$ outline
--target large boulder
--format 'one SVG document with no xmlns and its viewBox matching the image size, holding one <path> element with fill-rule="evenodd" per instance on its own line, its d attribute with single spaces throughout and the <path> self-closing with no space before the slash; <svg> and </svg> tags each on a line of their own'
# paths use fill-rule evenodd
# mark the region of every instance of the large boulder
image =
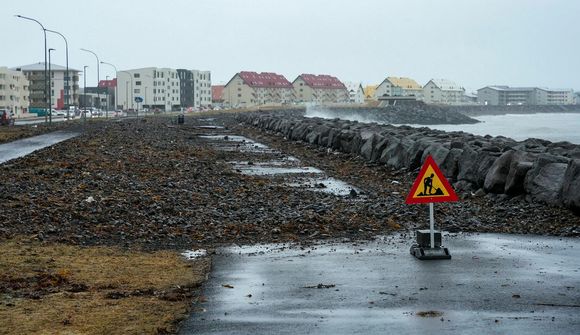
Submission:
<svg viewBox="0 0 580 335">
<path fill-rule="evenodd" d="M 564 178 L 568 165 L 568 161 L 565 157 L 542 154 L 534 163 L 532 167 L 526 175 L 524 183 L 525 191 L 532 196 L 536 200 L 550 204 L 559 204 L 559 195 L 563 184 Z"/>
<path fill-rule="evenodd" d="M 372 152 L 370 160 L 371 162 L 375 162 L 378 161 L 381 155 L 384 150 L 388 145 L 391 138 L 389 136 L 377 135 L 377 142 L 372 151 Z"/>
<path fill-rule="evenodd" d="M 365 141 L 360 150 L 360 155 L 368 161 L 372 161 L 373 152 L 379 139 L 379 135 L 373 134 L 372 136 Z"/>
<path fill-rule="evenodd" d="M 562 201 L 565 206 L 570 208 L 574 210 L 575 212 L 580 213 L 580 159 L 574 159 L 569 163 L 565 173 L 562 187 L 561 196 Z"/>
<path fill-rule="evenodd" d="M 345 152 L 353 153 L 354 154 L 360 154 L 361 148 L 365 141 L 361 135 L 360 132 L 356 132 L 351 141 L 350 145 L 350 149 L 349 151 L 345 150 Z"/>
<path fill-rule="evenodd" d="M 380 161 L 386 163 L 386 165 L 391 167 L 394 169 L 408 168 L 408 157 L 409 149 L 413 146 L 414 142 L 413 141 L 403 137 L 403 138 L 392 141 L 383 152 L 381 156 Z"/>
<path fill-rule="evenodd" d="M 340 144 L 338 149 L 342 151 L 343 152 L 348 153 L 352 152 L 353 142 L 353 138 L 357 135 L 355 131 L 347 130 L 342 130 L 340 133 L 339 138 L 340 138 L 339 142 Z"/>
<path fill-rule="evenodd" d="M 328 147 L 336 150 L 340 148 L 340 129 L 334 128 L 332 128 L 329 133 L 328 138 L 326 145 Z"/>
<path fill-rule="evenodd" d="M 493 164 L 488 171 L 484 181 L 483 187 L 486 192 L 495 193 L 504 193 L 505 187 L 505 183 L 510 170 L 511 163 L 515 153 L 515 151 L 511 150 L 502 154 Z"/>
<path fill-rule="evenodd" d="M 424 161 L 426 160 L 427 156 L 431 155 L 433 159 L 439 167 L 441 165 L 447 156 L 449 152 L 449 149 L 445 148 L 442 144 L 438 143 L 433 143 L 427 147 L 423 152 L 421 160 Z"/>
<path fill-rule="evenodd" d="M 459 171 L 457 177 L 458 180 L 465 180 L 482 187 L 488 171 L 498 157 L 489 151 L 477 151 L 466 147 L 459 158 L 458 165 Z"/>
<path fill-rule="evenodd" d="M 458 172 L 458 162 L 463 152 L 463 149 L 457 148 L 452 148 L 446 156 L 445 158 L 439 166 L 442 172 L 447 178 L 455 180 L 457 176 Z"/>
<path fill-rule="evenodd" d="M 514 153 L 511 157 L 511 161 L 509 167 L 509 171 L 505 179 L 504 188 L 503 193 L 510 195 L 516 195 L 521 194 L 525 192 L 524 184 L 525 178 L 528 172 L 533 166 L 533 162 L 537 159 L 537 155 L 522 151 L 513 151 Z"/>
<path fill-rule="evenodd" d="M 524 183 L 527 174 L 529 170 L 531 170 L 533 166 L 533 162 L 513 160 L 510 165 L 510 169 L 505 181 L 504 189 L 504 193 L 511 195 L 516 195 L 521 194 L 525 192 Z"/>
<path fill-rule="evenodd" d="M 293 129 L 291 133 L 290 138 L 293 140 L 298 140 L 296 141 L 304 140 L 307 132 L 311 129 L 311 127 L 308 123 L 304 122 L 305 123 L 300 124 Z"/>
</svg>

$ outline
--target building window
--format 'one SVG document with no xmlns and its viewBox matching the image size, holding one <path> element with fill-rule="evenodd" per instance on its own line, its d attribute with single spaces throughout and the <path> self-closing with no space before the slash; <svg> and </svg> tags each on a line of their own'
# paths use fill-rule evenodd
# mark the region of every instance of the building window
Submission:
<svg viewBox="0 0 580 335">
<path fill-rule="evenodd" d="M 134 93 L 140 93 L 140 89 L 134 89 Z"/>
<path fill-rule="evenodd" d="M 136 81 L 135 84 L 137 86 L 141 86 L 141 81 Z"/>
<path fill-rule="evenodd" d="M 236 95 L 239 97 L 241 97 L 241 94 Z"/>
<path fill-rule="evenodd" d="M 134 76 L 134 78 L 140 78 L 140 74 L 139 73 L 135 73 Z"/>
</svg>

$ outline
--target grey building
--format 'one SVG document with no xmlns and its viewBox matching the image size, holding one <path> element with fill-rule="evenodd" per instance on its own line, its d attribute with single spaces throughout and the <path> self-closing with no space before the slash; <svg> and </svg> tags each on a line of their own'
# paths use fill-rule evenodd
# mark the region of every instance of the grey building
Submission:
<svg viewBox="0 0 580 335">
<path fill-rule="evenodd" d="M 487 86 L 478 90 L 478 103 L 485 105 L 558 105 L 573 104 L 573 91 L 566 89 L 554 89 L 534 87 L 512 87 L 501 85 Z"/>
<path fill-rule="evenodd" d="M 209 106 L 212 102 L 211 89 L 211 75 L 210 71 L 189 70 L 183 69 L 177 69 L 180 82 L 180 99 L 182 108 L 188 108 L 192 107 L 196 108 Z"/>
<path fill-rule="evenodd" d="M 80 106 L 85 107 L 93 107 L 104 110 L 113 110 L 114 99 L 114 95 L 111 96 L 109 87 L 87 87 L 81 90 L 82 93 L 79 98 L 79 102 Z M 91 99 L 84 99 L 82 95 L 91 95 Z"/>
<path fill-rule="evenodd" d="M 50 79 L 50 88 L 49 93 L 51 96 L 52 108 L 59 109 L 65 109 L 69 106 L 78 106 L 79 92 L 79 70 L 71 68 L 68 69 L 69 80 L 67 82 L 66 67 L 50 63 L 51 70 Z M 26 76 L 30 83 L 29 87 L 30 93 L 30 108 L 42 108 L 46 107 L 45 96 L 45 87 L 46 85 L 44 72 L 45 62 L 20 66 L 11 69 L 16 71 L 20 71 Z"/>
<path fill-rule="evenodd" d="M 180 102 L 182 108 L 187 108 L 195 106 L 194 97 L 195 97 L 194 90 L 194 75 L 192 71 L 184 69 L 177 69 L 177 71 L 180 83 Z"/>
<path fill-rule="evenodd" d="M 478 90 L 477 93 L 479 103 L 485 105 L 520 105 L 524 104 L 528 105 L 532 105 L 536 104 L 535 99 L 535 89 L 532 87 L 512 87 L 499 85 L 497 86 L 487 86 Z"/>
</svg>

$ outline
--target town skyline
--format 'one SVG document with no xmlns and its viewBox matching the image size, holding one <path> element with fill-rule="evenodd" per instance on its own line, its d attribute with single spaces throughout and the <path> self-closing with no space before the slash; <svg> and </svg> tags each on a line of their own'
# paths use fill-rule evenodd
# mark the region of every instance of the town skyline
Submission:
<svg viewBox="0 0 580 335">
<path fill-rule="evenodd" d="M 4 43 L 16 46 L 0 57 L 1 65 L 12 67 L 43 61 L 43 35 L 39 25 L 12 16 L 18 14 L 32 17 L 42 22 L 46 28 L 62 32 L 69 40 L 70 68 L 81 69 L 88 64 L 87 85 L 97 85 L 95 58 L 79 49 L 86 48 L 96 52 L 101 60 L 115 64 L 119 70 L 149 67 L 163 67 L 208 70 L 212 72 L 212 84 L 224 84 L 240 71 L 273 72 L 292 78 L 304 73 L 333 75 L 344 81 L 362 82 L 364 86 L 380 84 L 386 76 L 409 77 L 424 85 L 433 78 L 451 79 L 471 92 L 488 85 L 537 86 L 580 90 L 580 79 L 575 74 L 573 56 L 578 54 L 579 45 L 572 42 L 574 36 L 580 36 L 580 29 L 574 23 L 575 13 L 580 12 L 580 3 L 562 0 L 546 3 L 538 1 L 511 1 L 507 4 L 499 1 L 445 1 L 434 4 L 424 1 L 396 2 L 362 1 L 325 1 L 282 3 L 261 0 L 239 2 L 227 0 L 186 2 L 182 1 L 160 4 L 144 1 L 139 8 L 120 2 L 80 3 L 66 0 L 48 5 L 24 0 L 17 3 L 5 4 L 4 16 L 0 23 Z M 60 36 L 47 34 L 48 46 L 54 48 L 52 63 L 64 66 L 64 44 Z M 113 68 L 101 67 L 100 79 L 114 76 Z M 89 13 L 89 25 L 83 13 Z M 164 10 L 172 15 L 160 15 Z"/>
</svg>

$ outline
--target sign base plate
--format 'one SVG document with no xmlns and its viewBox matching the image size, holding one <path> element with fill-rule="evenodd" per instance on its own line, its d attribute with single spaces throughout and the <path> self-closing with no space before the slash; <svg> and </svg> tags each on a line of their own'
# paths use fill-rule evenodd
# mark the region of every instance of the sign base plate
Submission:
<svg viewBox="0 0 580 335">
<path fill-rule="evenodd" d="M 410 253 L 415 257 L 420 260 L 437 260 L 452 259 L 448 249 L 444 247 L 437 247 L 433 248 L 427 247 L 422 247 L 416 244 L 413 244 L 410 249 Z"/>
</svg>

